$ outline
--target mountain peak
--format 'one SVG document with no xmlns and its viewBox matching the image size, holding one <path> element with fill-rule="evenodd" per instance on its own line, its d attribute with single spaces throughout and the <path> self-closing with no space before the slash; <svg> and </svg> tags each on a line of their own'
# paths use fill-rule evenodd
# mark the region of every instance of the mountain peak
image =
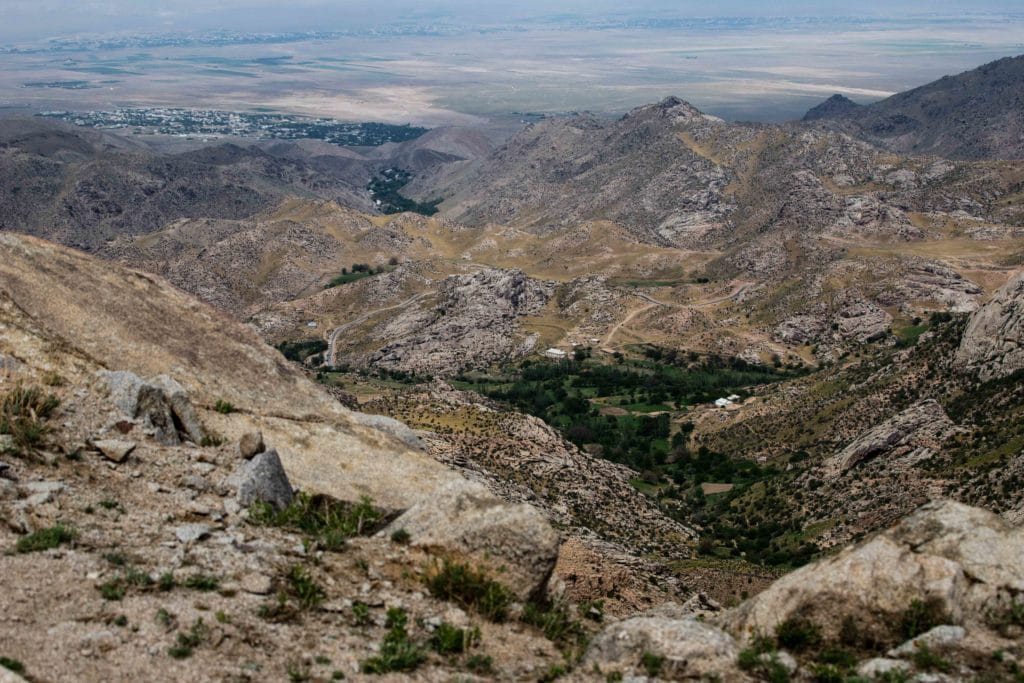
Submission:
<svg viewBox="0 0 1024 683">
<path fill-rule="evenodd" d="M 839 118 L 849 114 L 861 108 L 861 106 L 844 95 L 836 93 L 823 102 L 810 109 L 803 118 L 803 121 L 813 121 L 823 119 L 828 119 Z"/>
</svg>

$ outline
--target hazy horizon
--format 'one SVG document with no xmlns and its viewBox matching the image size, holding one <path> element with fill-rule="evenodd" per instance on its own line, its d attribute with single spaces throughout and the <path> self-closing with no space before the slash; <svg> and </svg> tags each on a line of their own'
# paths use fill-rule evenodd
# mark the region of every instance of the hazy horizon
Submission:
<svg viewBox="0 0 1024 683">
<path fill-rule="evenodd" d="M 866 103 L 997 58 L 1024 53 L 1024 13 L 1015 0 L 981 0 L 964 11 L 958 2 L 863 1 L 855 10 L 841 2 L 722 0 L 709 9 L 708 2 L 649 0 L 624 6 L 620 2 L 567 0 L 476 3 L 468 0 L 349 2 L 244 0 L 154 2 L 150 0 L 5 0 L 0 7 L 0 43 L 6 67 L 0 78 L 0 107 L 85 109 L 157 105 L 209 108 L 268 109 L 297 113 L 439 124 L 524 111 L 554 114 L 578 109 L 612 114 L 674 94 L 724 118 L 771 121 L 795 118 L 836 91 Z"/>
</svg>

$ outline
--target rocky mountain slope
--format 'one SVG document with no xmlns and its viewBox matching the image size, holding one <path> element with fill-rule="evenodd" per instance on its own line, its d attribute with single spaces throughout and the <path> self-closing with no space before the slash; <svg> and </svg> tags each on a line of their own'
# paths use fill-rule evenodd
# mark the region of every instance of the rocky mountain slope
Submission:
<svg viewBox="0 0 1024 683">
<path fill-rule="evenodd" d="M 950 76 L 863 107 L 858 107 L 848 100 L 831 99 L 809 111 L 804 121 L 828 120 L 835 127 L 897 152 L 911 154 L 930 154 L 955 159 L 1024 159 L 1024 56 L 1004 58 L 958 75 Z"/>
<path fill-rule="evenodd" d="M 395 420 L 348 411 L 239 324 L 161 281 L 33 238 L 4 234 L 0 238 L 6 257 L 0 265 L 0 540 L 5 589 L 0 596 L 0 654 L 4 680 L 110 681 L 188 677 L 194 680 L 377 680 L 381 675 L 422 680 L 597 680 L 641 675 L 668 680 L 713 676 L 722 680 L 805 679 L 895 671 L 961 677 L 1014 675 L 1021 639 L 1020 602 L 1024 548 L 1021 532 L 988 512 L 949 502 L 930 504 L 878 536 L 781 579 L 731 610 L 660 577 L 622 551 L 637 542 L 657 554 L 686 556 L 692 535 L 628 489 L 625 471 L 610 464 L 595 468 L 544 426 L 442 386 L 378 405 L 425 428 L 418 434 Z M 511 452 L 530 442 L 549 451 L 548 460 L 523 461 Z M 475 439 L 445 437 L 444 424 L 475 424 Z M 564 543 L 548 519 L 574 538 Z"/>
<path fill-rule="evenodd" d="M 31 233 L 91 251 L 117 236 L 147 234 L 180 219 L 240 220 L 277 205 L 283 199 L 295 196 L 331 200 L 372 213 L 376 207 L 365 187 L 378 171 L 392 166 L 416 172 L 466 158 L 457 154 L 476 154 L 489 147 L 489 141 L 481 134 L 444 128 L 419 140 L 360 151 L 304 142 L 222 143 L 176 152 L 161 151 L 131 139 L 42 119 L 2 118 L 0 126 L 0 229 Z"/>
</svg>

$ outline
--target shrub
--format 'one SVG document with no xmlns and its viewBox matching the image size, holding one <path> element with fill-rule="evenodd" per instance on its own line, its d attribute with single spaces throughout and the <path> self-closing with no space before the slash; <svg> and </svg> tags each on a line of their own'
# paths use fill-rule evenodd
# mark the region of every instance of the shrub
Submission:
<svg viewBox="0 0 1024 683">
<path fill-rule="evenodd" d="M 411 640 L 406 629 L 407 616 L 403 609 L 393 608 L 388 611 L 387 619 L 389 630 L 381 646 L 379 655 L 365 660 L 361 664 L 362 673 L 373 674 L 383 674 L 391 672 L 407 672 L 416 669 L 426 658 L 426 653 L 423 648 Z"/>
<path fill-rule="evenodd" d="M 23 553 L 38 552 L 58 547 L 63 544 L 72 542 L 77 536 L 77 530 L 59 523 L 54 526 L 36 531 L 19 539 L 16 544 L 16 552 Z"/>
<path fill-rule="evenodd" d="M 475 674 L 482 675 L 493 673 L 493 658 L 487 655 L 475 654 L 467 658 L 465 663 L 466 669 Z"/>
<path fill-rule="evenodd" d="M 364 626 L 370 623 L 370 612 L 367 604 L 360 602 L 354 602 L 352 606 L 353 619 L 356 626 Z"/>
<path fill-rule="evenodd" d="M 940 656 L 929 648 L 927 644 L 922 642 L 918 642 L 913 657 L 914 665 L 919 669 L 925 671 L 935 670 L 944 673 L 948 673 L 952 668 L 951 663 Z"/>
<path fill-rule="evenodd" d="M 513 595 L 506 587 L 488 577 L 484 571 L 470 567 L 469 565 L 450 561 L 445 559 L 440 569 L 428 574 L 425 582 L 431 594 L 440 599 L 455 602 L 463 607 L 473 609 L 489 620 L 497 622 L 504 621 L 507 617 L 509 607 L 513 601 Z"/>
<path fill-rule="evenodd" d="M 188 633 L 178 633 L 176 644 L 169 649 L 168 653 L 172 658 L 179 659 L 184 659 L 192 656 L 194 649 L 200 646 L 209 636 L 209 629 L 200 618 L 193 624 Z"/>
<path fill-rule="evenodd" d="M 648 676 L 654 678 L 659 676 L 664 665 L 665 658 L 646 651 L 641 655 L 641 664 Z"/>
<path fill-rule="evenodd" d="M 811 677 L 817 683 L 842 683 L 846 679 L 839 668 L 831 664 L 815 664 L 811 670 Z"/>
<path fill-rule="evenodd" d="M 230 402 L 220 399 L 215 403 L 215 410 L 219 413 L 227 415 L 235 412 L 235 407 Z"/>
<path fill-rule="evenodd" d="M 182 583 L 184 587 L 200 591 L 214 591 L 218 589 L 220 585 L 220 581 L 219 577 L 200 573 L 192 575 L 186 578 Z"/>
<path fill-rule="evenodd" d="M 287 508 L 279 511 L 269 504 L 258 502 L 248 509 L 250 523 L 263 526 L 275 526 L 297 529 L 316 541 L 323 550 L 336 551 L 344 548 L 346 540 L 352 536 L 371 533 L 377 530 L 383 520 L 383 515 L 373 507 L 371 500 L 365 497 L 357 505 L 348 505 L 322 495 L 313 496 L 307 493 L 300 493 Z"/>
<path fill-rule="evenodd" d="M 791 618 L 777 625 L 775 633 L 779 647 L 789 650 L 798 651 L 803 651 L 821 643 L 821 633 L 816 625 L 806 619 L 796 618 Z"/>
<path fill-rule="evenodd" d="M 411 539 L 410 533 L 405 528 L 401 528 L 394 531 L 391 535 L 391 541 L 397 544 L 403 545 L 408 544 Z"/>
<path fill-rule="evenodd" d="M 324 589 L 315 582 L 301 565 L 296 564 L 291 569 L 287 577 L 290 592 L 302 610 L 310 610 L 316 608 L 322 603 L 326 596 Z"/>
<path fill-rule="evenodd" d="M 586 636 L 580 623 L 572 618 L 566 605 L 562 603 L 544 604 L 530 602 L 525 605 L 523 610 L 522 621 L 539 628 L 547 639 L 560 644 L 578 643 Z"/>
<path fill-rule="evenodd" d="M 59 405 L 59 401 L 55 396 L 46 394 L 37 387 L 23 387 L 19 385 L 8 392 L 0 403 L 0 434 L 10 435 L 13 446 L 9 449 L 14 455 L 27 456 L 42 446 L 51 429 L 44 423 Z"/>
<path fill-rule="evenodd" d="M 906 640 L 913 638 L 932 629 L 936 626 L 949 622 L 950 618 L 946 612 L 940 599 L 933 597 L 923 601 L 917 599 L 913 600 L 901 617 L 899 624 L 899 634 Z"/>
<path fill-rule="evenodd" d="M 431 639 L 431 645 L 434 650 L 441 655 L 460 654 L 469 650 L 475 643 L 479 641 L 480 635 L 479 629 L 474 628 L 468 629 L 459 628 L 447 623 L 442 623 L 436 630 Z"/>
<path fill-rule="evenodd" d="M 0 656 L 0 667 L 2 667 L 17 674 L 24 674 L 25 670 L 23 663 L 18 660 L 2 656 Z"/>
</svg>

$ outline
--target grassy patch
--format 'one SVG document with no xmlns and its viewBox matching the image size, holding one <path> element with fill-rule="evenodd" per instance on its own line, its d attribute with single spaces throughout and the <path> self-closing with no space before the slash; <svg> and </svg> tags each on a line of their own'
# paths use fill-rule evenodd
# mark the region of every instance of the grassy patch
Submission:
<svg viewBox="0 0 1024 683">
<path fill-rule="evenodd" d="M 362 672 L 368 674 L 383 674 L 393 672 L 408 672 L 414 670 L 426 660 L 426 650 L 410 638 L 407 630 L 408 616 L 404 610 L 397 608 L 393 608 L 388 611 L 387 624 L 388 632 L 382 642 L 379 655 L 364 660 L 361 664 Z"/>
<path fill-rule="evenodd" d="M 16 552 L 21 553 L 28 553 L 48 550 L 73 541 L 77 535 L 77 530 L 59 523 L 54 526 L 34 532 L 19 539 L 16 544 Z"/>
<path fill-rule="evenodd" d="M 182 633 L 178 633 L 175 645 L 168 649 L 168 653 L 172 658 L 179 659 L 184 659 L 192 656 L 194 650 L 203 644 L 209 638 L 210 634 L 209 629 L 200 617 L 192 626 L 188 632 Z"/>
<path fill-rule="evenodd" d="M 440 625 L 434 633 L 430 642 L 431 646 L 438 654 L 445 655 L 463 654 L 480 640 L 480 631 L 476 628 L 465 629 L 454 626 L 445 622 Z"/>
<path fill-rule="evenodd" d="M 15 455 L 24 456 L 30 455 L 41 447 L 51 430 L 45 422 L 59 406 L 59 401 L 55 396 L 47 394 L 37 387 L 24 387 L 19 385 L 10 390 L 0 402 L 0 434 L 11 436 L 11 445 L 6 449 Z"/>
<path fill-rule="evenodd" d="M 945 610 L 941 600 L 937 598 L 931 598 L 925 601 L 919 600 L 913 600 L 901 617 L 899 624 L 899 635 L 908 640 L 924 633 L 937 626 L 950 622 L 950 616 Z"/>
<path fill-rule="evenodd" d="M 302 532 L 324 550 L 337 551 L 344 548 L 346 540 L 353 536 L 372 533 L 379 529 L 384 520 L 382 513 L 374 508 L 370 499 L 364 497 L 360 503 L 355 505 L 344 504 L 327 496 L 300 493 L 286 509 L 279 511 L 269 504 L 257 502 L 249 510 L 249 521 L 255 525 L 291 528 Z"/>
<path fill-rule="evenodd" d="M 436 568 L 426 576 L 426 583 L 431 594 L 440 599 L 454 602 L 463 607 L 472 609 L 489 620 L 496 622 L 504 621 L 507 617 L 509 608 L 513 600 L 513 595 L 506 587 L 490 578 L 484 571 L 465 564 L 450 561 L 446 559 L 440 568 Z"/>
</svg>

